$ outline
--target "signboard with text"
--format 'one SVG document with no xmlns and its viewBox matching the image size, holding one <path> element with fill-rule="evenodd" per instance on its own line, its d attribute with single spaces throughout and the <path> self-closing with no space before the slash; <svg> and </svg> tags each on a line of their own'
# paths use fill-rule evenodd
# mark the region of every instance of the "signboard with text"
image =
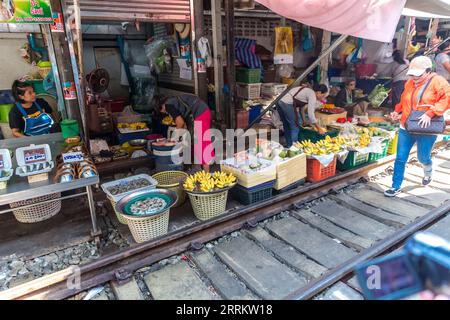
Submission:
<svg viewBox="0 0 450 320">
<path fill-rule="evenodd" d="M 51 24 L 55 21 L 53 21 L 52 13 L 49 0 L 0 0 L 0 23 L 26 23 L 47 24 Z"/>
</svg>

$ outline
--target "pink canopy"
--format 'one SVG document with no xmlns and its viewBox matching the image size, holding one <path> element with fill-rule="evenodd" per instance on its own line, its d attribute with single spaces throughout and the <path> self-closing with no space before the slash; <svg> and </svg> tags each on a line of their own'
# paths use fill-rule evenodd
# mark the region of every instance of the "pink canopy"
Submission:
<svg viewBox="0 0 450 320">
<path fill-rule="evenodd" d="M 399 20 L 406 2 L 406 0 L 255 0 L 279 15 L 298 21 L 307 25 L 338 33 L 384 42 L 388 42 L 392 41 Z"/>
</svg>

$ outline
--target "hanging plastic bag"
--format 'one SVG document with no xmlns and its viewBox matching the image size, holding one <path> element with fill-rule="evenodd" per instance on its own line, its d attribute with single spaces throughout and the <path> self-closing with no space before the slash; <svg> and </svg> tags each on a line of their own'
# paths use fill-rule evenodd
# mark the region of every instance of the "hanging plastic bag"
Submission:
<svg viewBox="0 0 450 320">
<path fill-rule="evenodd" d="M 158 74 L 165 72 L 171 72 L 172 68 L 172 62 L 170 49 L 173 45 L 173 39 L 169 37 L 166 37 L 157 39 L 148 44 L 144 45 L 144 50 L 149 62 L 150 69 Z"/>
<path fill-rule="evenodd" d="M 293 62 L 294 47 L 293 44 L 293 35 L 291 27 L 275 27 L 275 39 L 274 62 L 276 64 L 292 64 Z"/>
<path fill-rule="evenodd" d="M 391 43 L 384 43 L 378 50 L 375 55 L 374 60 L 375 62 L 387 64 L 393 62 L 393 44 Z"/>
<path fill-rule="evenodd" d="M 308 26 L 304 26 L 302 30 L 302 39 L 303 37 L 302 43 L 302 47 L 305 52 L 307 52 L 313 49 L 313 42 L 311 34 L 310 27 Z"/>
</svg>

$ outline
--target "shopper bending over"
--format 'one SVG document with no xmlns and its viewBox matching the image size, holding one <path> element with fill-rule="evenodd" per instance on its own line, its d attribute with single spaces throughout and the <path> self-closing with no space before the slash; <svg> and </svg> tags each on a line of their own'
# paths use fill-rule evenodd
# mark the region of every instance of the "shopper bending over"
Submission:
<svg viewBox="0 0 450 320">
<path fill-rule="evenodd" d="M 432 167 L 431 152 L 437 137 L 436 135 L 424 135 L 410 134 L 405 128 L 405 123 L 412 110 L 422 110 L 427 111 L 420 119 L 419 124 L 425 128 L 429 126 L 432 118 L 435 116 L 442 116 L 446 110 L 450 109 L 450 85 L 443 77 L 431 72 L 432 68 L 432 62 L 430 58 L 424 56 L 420 56 L 412 60 L 407 73 L 412 78 L 406 82 L 404 91 L 401 97 L 400 103 L 396 105 L 395 111 L 390 114 L 391 119 L 395 121 L 400 120 L 400 126 L 398 143 L 397 148 L 397 155 L 394 166 L 393 183 L 391 188 L 385 191 L 385 196 L 392 197 L 399 193 L 404 177 L 406 163 L 412 146 L 417 142 L 417 150 L 418 158 L 424 169 L 423 185 L 428 185 L 432 179 Z"/>
<path fill-rule="evenodd" d="M 312 89 L 305 86 L 296 87 L 290 90 L 278 103 L 277 109 L 280 115 L 281 120 L 283 124 L 287 147 L 290 147 L 295 142 L 299 140 L 299 129 L 300 125 L 312 125 L 321 135 L 325 134 L 325 129 L 318 125 L 315 115 L 315 110 L 321 108 L 321 101 L 328 95 L 328 87 L 322 84 L 316 84 Z M 299 116 L 299 111 L 302 115 L 302 120 Z"/>
<path fill-rule="evenodd" d="M 214 151 L 211 145 L 212 141 L 210 132 L 212 119 L 210 110 L 207 104 L 198 97 L 190 94 L 184 94 L 176 97 L 164 98 L 161 99 L 159 111 L 165 113 L 171 116 L 175 122 L 177 129 L 188 128 L 192 129 L 194 136 L 193 138 L 195 163 L 202 165 L 205 171 L 209 171 L 209 167 L 215 156 Z"/>
</svg>

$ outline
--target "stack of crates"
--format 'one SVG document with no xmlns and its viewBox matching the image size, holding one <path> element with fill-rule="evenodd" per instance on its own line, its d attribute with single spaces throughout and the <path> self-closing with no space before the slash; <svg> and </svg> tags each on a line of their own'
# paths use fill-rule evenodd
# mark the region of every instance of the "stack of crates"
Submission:
<svg viewBox="0 0 450 320">
<path fill-rule="evenodd" d="M 258 99 L 261 95 L 261 69 L 238 68 L 236 71 L 236 79 L 237 93 L 238 97 L 249 100 Z"/>
</svg>

